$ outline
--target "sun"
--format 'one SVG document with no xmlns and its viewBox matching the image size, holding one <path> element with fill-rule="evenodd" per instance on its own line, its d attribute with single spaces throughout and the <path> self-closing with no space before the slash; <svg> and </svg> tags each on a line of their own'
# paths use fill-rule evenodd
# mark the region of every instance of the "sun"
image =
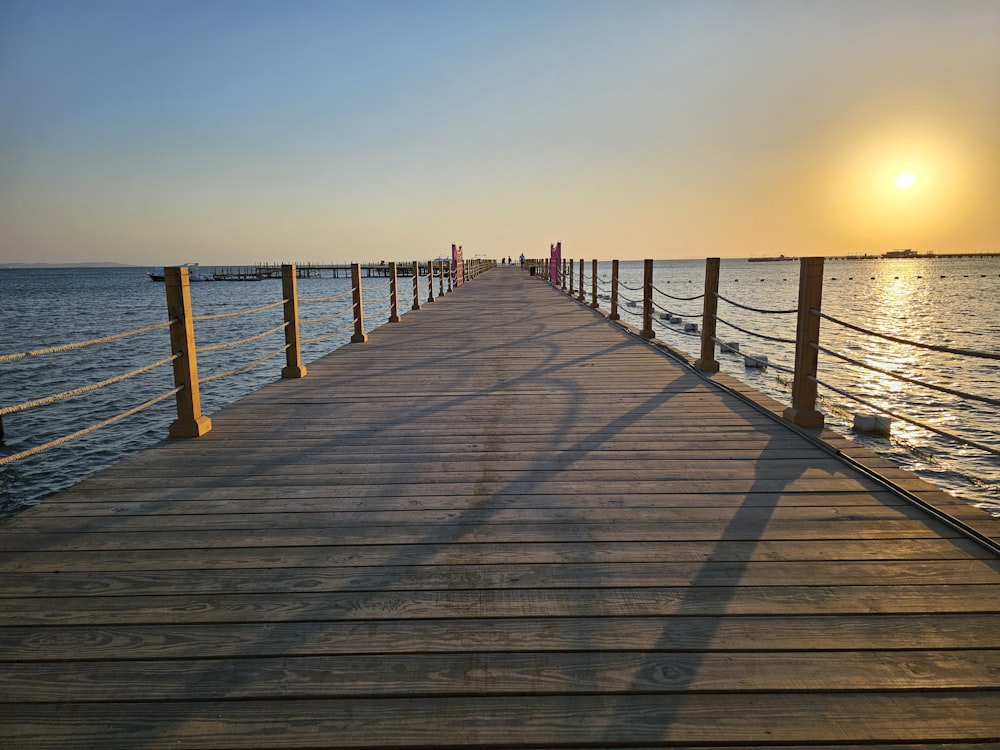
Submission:
<svg viewBox="0 0 1000 750">
<path fill-rule="evenodd" d="M 917 177 L 913 172 L 905 171 L 897 174 L 894 179 L 894 183 L 897 188 L 903 190 L 909 189 L 915 186 L 917 182 Z"/>
</svg>

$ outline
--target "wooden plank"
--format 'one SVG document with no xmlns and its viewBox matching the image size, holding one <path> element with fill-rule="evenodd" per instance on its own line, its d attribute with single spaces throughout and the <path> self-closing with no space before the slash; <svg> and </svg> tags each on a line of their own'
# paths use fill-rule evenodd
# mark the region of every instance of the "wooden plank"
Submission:
<svg viewBox="0 0 1000 750">
<path fill-rule="evenodd" d="M 88 625 L 69 627 L 0 627 L 0 650 L 6 662 L 45 662 L 211 658 L 464 653 L 524 651 L 540 652 L 635 651 L 723 652 L 766 651 L 898 651 L 1000 649 L 1000 634 L 994 614 L 920 614 L 757 616 L 596 617 L 432 619 L 191 624 L 161 623 L 145 625 Z"/>
<path fill-rule="evenodd" d="M 656 694 L 743 691 L 782 692 L 786 691 L 971 690 L 994 688 L 1000 677 L 1000 650 L 841 651 L 710 653 L 671 652 L 497 653 L 455 654 L 357 655 L 229 659 L 223 671 L 216 660 L 194 659 L 145 661 L 15 663 L 5 665 L 0 675 L 0 703 L 62 703 L 86 693 L 91 703 L 171 700 L 181 694 L 187 701 L 338 698 L 357 697 L 399 698 L 455 695 L 488 697 L 518 695 Z"/>
<path fill-rule="evenodd" d="M 988 719 L 1000 699 L 999 691 L 897 693 L 887 692 L 835 693 L 727 693 L 696 696 L 630 695 L 497 697 L 487 702 L 463 697 L 269 701 L 225 701 L 110 704 L 19 704 L 8 707 L 0 738 L 13 746 L 132 748 L 166 740 L 206 748 L 259 748 L 262 737 L 280 738 L 283 747 L 466 747 L 479 744 L 494 747 L 573 745 L 590 747 L 628 744 L 677 745 L 807 743 L 853 743 L 920 742 L 925 738 L 949 737 L 958 742 L 997 742 L 997 725 Z"/>
</svg>

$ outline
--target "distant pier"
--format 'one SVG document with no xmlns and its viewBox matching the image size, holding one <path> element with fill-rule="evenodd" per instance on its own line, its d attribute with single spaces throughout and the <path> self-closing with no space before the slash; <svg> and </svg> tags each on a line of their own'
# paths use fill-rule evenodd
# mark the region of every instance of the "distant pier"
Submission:
<svg viewBox="0 0 1000 750">
<path fill-rule="evenodd" d="M 215 281 L 257 281 L 282 278 L 281 264 L 262 263 L 250 266 L 217 266 L 211 273 Z M 351 264 L 326 264 L 306 263 L 296 265 L 297 278 L 351 278 Z M 360 265 L 362 276 L 366 278 L 388 278 L 390 274 L 390 263 L 368 263 Z M 396 275 L 400 277 L 413 277 L 413 266 L 408 262 L 396 262 Z M 428 274 L 427 266 L 420 264 L 417 269 L 421 277 Z"/>
</svg>

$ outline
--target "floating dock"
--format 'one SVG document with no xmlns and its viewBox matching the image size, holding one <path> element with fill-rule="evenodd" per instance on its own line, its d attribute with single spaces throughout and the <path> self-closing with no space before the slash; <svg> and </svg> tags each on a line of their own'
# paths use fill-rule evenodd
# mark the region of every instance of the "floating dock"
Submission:
<svg viewBox="0 0 1000 750">
<path fill-rule="evenodd" d="M 308 378 L 276 382 L 211 415 L 214 429 L 202 438 L 164 441 L 0 524 L 0 744 L 7 748 L 321 748 L 893 747 L 984 748 L 1000 741 L 1000 560 L 988 544 L 1000 534 L 1000 522 L 828 432 L 820 444 L 773 417 L 780 406 L 721 374 L 705 378 L 591 309 L 516 268 L 499 268 L 308 366 Z"/>
</svg>

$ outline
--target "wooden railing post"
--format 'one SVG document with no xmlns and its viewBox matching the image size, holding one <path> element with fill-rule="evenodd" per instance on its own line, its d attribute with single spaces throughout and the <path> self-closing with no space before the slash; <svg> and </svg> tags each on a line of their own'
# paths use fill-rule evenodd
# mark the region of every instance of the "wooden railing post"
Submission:
<svg viewBox="0 0 1000 750">
<path fill-rule="evenodd" d="M 585 262 L 582 257 L 579 262 L 579 286 L 577 299 L 581 302 L 585 302 L 585 292 L 584 288 L 585 278 L 584 274 Z"/>
<path fill-rule="evenodd" d="M 824 415 L 816 410 L 817 385 L 815 381 L 817 371 L 820 318 L 811 311 L 821 311 L 824 257 L 801 258 L 800 269 L 795 365 L 792 388 L 792 405 L 783 412 L 784 417 L 798 426 L 813 428 L 824 426 Z"/>
<path fill-rule="evenodd" d="M 641 337 L 647 339 L 651 339 L 655 338 L 655 332 L 652 326 L 652 315 L 653 309 L 652 302 L 653 280 L 653 259 L 645 259 L 644 264 L 643 305 L 643 315 L 642 328 L 640 332 Z"/>
<path fill-rule="evenodd" d="M 442 274 L 447 266 L 447 292 L 450 293 L 454 290 L 453 284 L 454 266 L 451 261 L 442 261 Z"/>
<path fill-rule="evenodd" d="M 428 295 L 427 302 L 434 302 L 433 266 L 433 261 L 428 261 Z"/>
<path fill-rule="evenodd" d="M 198 437 L 210 431 L 212 426 L 210 418 L 201 414 L 200 395 L 188 269 L 184 267 L 169 267 L 164 270 L 168 319 L 174 321 L 169 328 L 172 353 L 179 355 L 173 362 L 174 386 L 182 388 L 176 395 L 177 420 L 169 426 L 168 435 L 177 438 Z"/>
<path fill-rule="evenodd" d="M 707 258 L 706 262 L 700 358 L 695 363 L 695 367 L 704 372 L 718 372 L 720 367 L 715 357 L 716 319 L 718 300 L 717 296 L 719 283 L 720 263 L 720 258 Z"/>
<path fill-rule="evenodd" d="M 567 259 L 561 259 L 561 277 L 562 281 L 561 285 L 561 289 L 565 292 L 567 288 Z"/>
<path fill-rule="evenodd" d="M 288 379 L 302 378 L 306 376 L 307 369 L 302 362 L 300 346 L 299 316 L 297 292 L 297 279 L 296 266 L 283 264 L 281 268 L 282 280 L 282 294 L 285 301 L 283 306 L 285 326 L 286 360 L 286 365 L 281 372 L 281 377 Z"/>
<path fill-rule="evenodd" d="M 574 294 L 574 267 L 575 265 L 572 259 L 568 259 L 569 273 L 569 284 L 568 293 L 571 298 Z"/>
<path fill-rule="evenodd" d="M 444 264 L 443 260 L 439 260 L 438 263 L 439 292 L 439 296 L 443 297 L 445 294 L 445 281 Z"/>
<path fill-rule="evenodd" d="M 388 320 L 389 323 L 395 323 L 400 322 L 397 277 L 397 267 L 395 262 L 389 262 L 390 306 L 390 314 Z"/>
<path fill-rule="evenodd" d="M 353 299 L 353 307 L 355 331 L 351 338 L 351 343 L 363 343 L 367 341 L 368 337 L 364 329 L 363 306 L 363 291 L 360 265 L 354 262 L 351 266 Z"/>
<path fill-rule="evenodd" d="M 411 309 L 414 310 L 420 310 L 421 308 L 419 298 L 419 263 L 413 260 L 412 265 L 413 287 L 413 303 Z"/>
<path fill-rule="evenodd" d="M 597 259 L 592 259 L 592 274 L 591 297 L 591 308 L 599 308 L 597 293 L 598 263 Z"/>
<path fill-rule="evenodd" d="M 609 320 L 615 321 L 620 320 L 620 315 L 618 311 L 618 297 L 619 261 L 615 258 L 612 263 L 611 295 Z"/>
</svg>

